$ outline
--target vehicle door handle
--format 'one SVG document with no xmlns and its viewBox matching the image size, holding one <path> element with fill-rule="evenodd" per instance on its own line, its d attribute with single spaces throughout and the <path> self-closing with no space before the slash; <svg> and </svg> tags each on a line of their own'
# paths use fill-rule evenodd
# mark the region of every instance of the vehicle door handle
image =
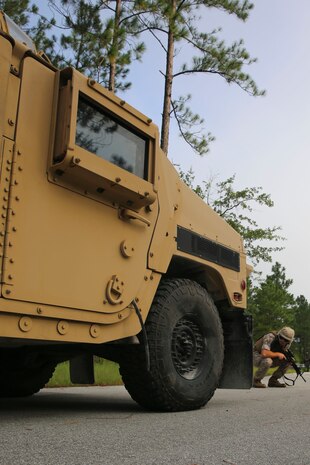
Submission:
<svg viewBox="0 0 310 465">
<path fill-rule="evenodd" d="M 147 219 L 141 215 L 132 210 L 128 209 L 121 209 L 120 212 L 120 217 L 127 220 L 136 220 L 141 222 L 149 226 L 151 225 L 151 222 Z"/>
</svg>

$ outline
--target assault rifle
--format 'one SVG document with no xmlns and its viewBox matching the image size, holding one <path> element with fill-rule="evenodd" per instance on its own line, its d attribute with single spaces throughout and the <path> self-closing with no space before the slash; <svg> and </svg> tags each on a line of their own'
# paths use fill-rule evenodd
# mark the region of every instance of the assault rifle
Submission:
<svg viewBox="0 0 310 465">
<path fill-rule="evenodd" d="M 293 380 L 284 376 L 285 380 L 288 380 L 294 385 L 299 375 L 306 383 L 306 380 L 303 375 L 303 373 L 296 363 L 294 356 L 294 355 L 289 349 L 284 352 L 287 360 L 294 369 L 296 373 L 296 378 Z"/>
</svg>

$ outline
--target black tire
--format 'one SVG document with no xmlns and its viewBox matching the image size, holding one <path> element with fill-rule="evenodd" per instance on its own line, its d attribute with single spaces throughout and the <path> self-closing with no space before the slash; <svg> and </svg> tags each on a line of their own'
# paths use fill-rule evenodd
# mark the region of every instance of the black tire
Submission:
<svg viewBox="0 0 310 465">
<path fill-rule="evenodd" d="M 0 355 L 0 360 L 1 364 L 0 369 L 0 397 L 24 397 L 33 395 L 43 388 L 52 376 L 57 364 L 54 362 L 44 360 L 40 360 L 35 356 L 23 353 L 19 350 L 1 350 Z"/>
<path fill-rule="evenodd" d="M 165 411 L 177 411 L 198 409 L 206 404 L 211 398 L 218 385 L 223 366 L 224 348 L 222 326 L 216 307 L 205 289 L 195 282 L 185 279 L 164 280 L 159 287 L 145 324 L 148 339 L 150 356 L 150 371 L 146 370 L 145 353 L 143 345 L 133 347 L 126 360 L 120 360 L 120 372 L 126 388 L 134 400 L 146 409 Z"/>
</svg>

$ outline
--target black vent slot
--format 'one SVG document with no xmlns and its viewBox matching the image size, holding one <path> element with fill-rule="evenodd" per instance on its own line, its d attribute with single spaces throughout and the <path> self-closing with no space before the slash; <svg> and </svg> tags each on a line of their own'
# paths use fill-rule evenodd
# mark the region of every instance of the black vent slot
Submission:
<svg viewBox="0 0 310 465">
<path fill-rule="evenodd" d="M 205 238 L 191 231 L 178 226 L 177 231 L 177 248 L 184 252 L 204 259 L 218 264 L 222 266 L 236 271 L 240 271 L 240 254 L 215 242 Z"/>
</svg>

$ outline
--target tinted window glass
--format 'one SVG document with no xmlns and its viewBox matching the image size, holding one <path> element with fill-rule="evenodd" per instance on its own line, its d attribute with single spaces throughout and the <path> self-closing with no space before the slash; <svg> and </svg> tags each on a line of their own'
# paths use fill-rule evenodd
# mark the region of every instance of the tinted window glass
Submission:
<svg viewBox="0 0 310 465">
<path fill-rule="evenodd" d="M 102 158 L 109 161 L 118 166 L 143 178 L 145 177 L 146 140 L 145 140 L 121 124 L 106 113 L 91 103 L 80 95 L 79 100 L 77 117 L 76 144 Z"/>
</svg>

